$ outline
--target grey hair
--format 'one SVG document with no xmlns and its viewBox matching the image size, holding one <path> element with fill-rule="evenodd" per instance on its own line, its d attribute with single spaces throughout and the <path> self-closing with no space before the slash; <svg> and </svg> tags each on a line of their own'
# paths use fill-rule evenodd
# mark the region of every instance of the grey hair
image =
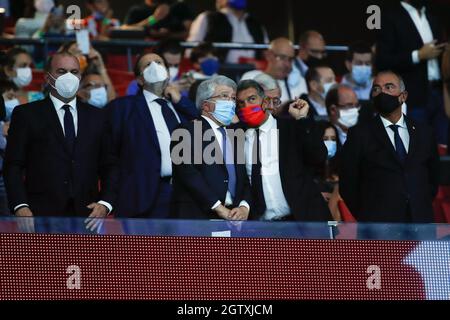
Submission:
<svg viewBox="0 0 450 320">
<path fill-rule="evenodd" d="M 405 91 L 406 89 L 406 87 L 403 79 L 401 75 L 394 71 L 390 70 L 385 70 L 377 73 L 375 77 L 385 74 L 389 74 L 393 75 L 397 77 L 399 81 L 399 84 L 401 92 Z"/>
<path fill-rule="evenodd" d="M 262 86 L 264 90 L 270 91 L 271 90 L 280 89 L 278 82 L 272 77 L 269 75 L 265 73 L 261 73 L 254 78 L 254 82 L 255 81 Z"/>
<path fill-rule="evenodd" d="M 198 86 L 196 97 L 196 106 L 201 111 L 203 102 L 211 98 L 214 94 L 216 87 L 220 85 L 226 86 L 232 88 L 235 92 L 237 87 L 235 82 L 229 78 L 221 75 L 218 75 L 204 81 Z"/>
</svg>

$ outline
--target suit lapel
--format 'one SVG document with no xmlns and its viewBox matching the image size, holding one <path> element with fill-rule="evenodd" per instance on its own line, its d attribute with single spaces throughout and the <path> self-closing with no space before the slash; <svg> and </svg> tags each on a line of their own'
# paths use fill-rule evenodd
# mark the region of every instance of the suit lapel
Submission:
<svg viewBox="0 0 450 320">
<path fill-rule="evenodd" d="M 283 192 L 286 196 L 285 188 L 286 184 L 288 175 L 289 165 L 288 166 L 289 157 L 288 152 L 289 154 L 289 148 L 288 143 L 290 143 L 289 131 L 285 121 L 274 118 L 277 124 L 278 140 L 278 150 L 275 151 L 278 152 L 279 162 L 278 164 L 282 188 L 283 188 Z M 290 121 L 292 120 L 287 120 Z"/>
<path fill-rule="evenodd" d="M 77 132 L 74 149 L 74 153 L 78 151 L 79 151 L 80 147 L 84 145 L 84 142 L 87 137 L 86 138 L 86 133 L 89 129 L 90 125 L 90 119 L 88 116 L 86 108 L 77 102 L 77 115 L 78 119 L 77 128 Z"/>
<path fill-rule="evenodd" d="M 416 128 L 406 116 L 405 118 L 405 122 L 406 122 L 409 134 L 409 145 L 406 162 L 407 160 L 407 162 L 414 158 L 414 154 L 416 153 L 417 149 L 417 142 L 418 138 Z"/>
<path fill-rule="evenodd" d="M 380 116 L 377 116 L 372 123 L 373 125 L 373 129 L 375 136 L 384 146 L 389 152 L 394 160 L 400 165 L 403 166 L 403 164 L 398 157 L 394 147 L 391 141 L 381 120 Z"/>
<path fill-rule="evenodd" d="M 140 94 L 136 96 L 136 101 L 135 99 L 136 104 L 135 106 L 139 114 L 141 121 L 149 134 L 150 140 L 154 145 L 158 151 L 159 152 L 161 151 L 157 135 L 155 126 L 146 100 L 144 94 Z"/>
<path fill-rule="evenodd" d="M 59 143 L 61 143 L 64 148 L 65 151 L 68 152 L 67 147 L 65 141 L 64 133 L 58 116 L 54 106 L 53 103 L 49 97 L 47 97 L 44 101 L 45 118 L 46 118 L 49 126 L 55 135 Z"/>
<path fill-rule="evenodd" d="M 219 142 L 217 141 L 217 137 L 214 132 L 213 139 L 212 141 L 203 141 L 203 137 L 205 137 L 205 132 L 208 130 L 213 130 L 211 126 L 207 120 L 202 117 L 200 117 L 202 122 L 202 136 L 203 134 L 202 140 L 204 145 L 202 150 L 203 150 L 211 143 L 215 143 L 214 152 L 218 152 L 218 155 L 214 154 L 214 159 L 224 159 L 223 154 L 220 148 Z M 228 175 L 226 167 L 224 163 L 220 164 L 216 163 L 219 167 L 220 166 L 223 171 Z M 195 140 L 198 137 L 194 137 Z"/>
</svg>

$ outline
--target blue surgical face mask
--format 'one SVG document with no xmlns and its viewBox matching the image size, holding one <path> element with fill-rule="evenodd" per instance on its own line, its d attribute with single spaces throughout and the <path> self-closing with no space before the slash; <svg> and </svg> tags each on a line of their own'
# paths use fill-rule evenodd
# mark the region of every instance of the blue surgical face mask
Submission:
<svg viewBox="0 0 450 320">
<path fill-rule="evenodd" d="M 18 99 L 16 98 L 14 99 L 5 101 L 5 103 L 6 119 L 8 122 L 11 118 L 12 113 L 15 107 L 19 105 L 20 103 Z"/>
<path fill-rule="evenodd" d="M 88 101 L 88 103 L 98 108 L 103 108 L 108 102 L 108 96 L 107 91 L 105 87 L 101 87 L 90 90 L 90 97 Z"/>
<path fill-rule="evenodd" d="M 370 81 L 372 74 L 372 70 L 371 66 L 359 65 L 353 65 L 352 70 L 352 77 L 354 81 L 358 84 L 362 85 L 366 84 Z"/>
<path fill-rule="evenodd" d="M 328 83 L 324 83 L 323 86 L 324 90 L 321 94 L 321 96 L 324 98 L 322 99 L 326 99 L 326 97 L 329 91 L 336 83 L 337 82 L 330 82 Z"/>
<path fill-rule="evenodd" d="M 200 67 L 203 73 L 208 76 L 211 76 L 217 73 L 220 67 L 220 64 L 217 58 L 207 58 L 200 63 Z"/>
<path fill-rule="evenodd" d="M 236 108 L 235 102 L 226 100 L 216 100 L 218 101 L 214 101 L 215 105 L 215 110 L 211 114 L 215 119 L 225 126 L 227 126 L 231 124 L 232 120 L 235 115 L 235 106 Z"/>
<path fill-rule="evenodd" d="M 337 149 L 337 142 L 335 141 L 329 140 L 325 140 L 324 143 L 328 151 L 328 159 L 330 159 L 334 157 L 336 153 Z"/>
</svg>

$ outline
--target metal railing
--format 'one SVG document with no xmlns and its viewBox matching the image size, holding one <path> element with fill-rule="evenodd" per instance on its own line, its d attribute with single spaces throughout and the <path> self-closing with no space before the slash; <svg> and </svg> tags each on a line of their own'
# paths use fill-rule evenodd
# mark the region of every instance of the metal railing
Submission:
<svg viewBox="0 0 450 320">
<path fill-rule="evenodd" d="M 124 48 L 127 56 L 127 62 L 129 71 L 133 70 L 132 55 L 133 57 L 132 48 L 149 48 L 158 44 L 158 41 L 135 40 L 117 39 L 111 39 L 109 40 L 92 40 L 92 45 L 97 48 L 100 47 Z M 30 39 L 31 38 L 0 38 L 0 45 L 30 45 L 39 46 L 44 48 L 44 56 L 48 56 L 50 45 L 59 45 L 76 39 L 73 37 L 62 37 L 60 38 Z M 213 47 L 224 49 L 243 49 L 264 50 L 269 48 L 268 44 L 231 43 L 216 42 L 217 43 L 212 43 Z M 332 46 L 326 46 L 326 50 L 332 52 L 341 52 L 349 50 L 347 46 L 334 45 Z M 197 46 L 200 42 L 180 42 L 181 46 L 185 48 L 192 48 Z M 295 45 L 294 48 L 298 49 L 299 45 Z"/>
</svg>

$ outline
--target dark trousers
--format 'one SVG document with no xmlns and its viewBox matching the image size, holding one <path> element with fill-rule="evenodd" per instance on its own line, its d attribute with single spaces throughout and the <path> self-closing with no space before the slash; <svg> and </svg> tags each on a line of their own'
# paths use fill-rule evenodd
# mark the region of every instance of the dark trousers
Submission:
<svg viewBox="0 0 450 320">
<path fill-rule="evenodd" d="M 443 91 L 442 85 L 436 84 L 431 84 L 428 89 L 427 104 L 424 109 L 422 106 L 412 106 L 408 105 L 408 116 L 417 122 L 422 123 L 426 123 L 432 127 L 437 141 L 439 144 L 448 145 L 449 122 L 444 110 Z M 406 101 L 407 105 L 408 101 Z"/>
<path fill-rule="evenodd" d="M 173 188 L 171 183 L 171 179 L 165 178 L 161 178 L 159 185 L 158 190 L 153 207 L 149 210 L 143 213 L 136 217 L 137 218 L 165 219 L 169 218 L 170 208 L 170 204 L 172 196 Z"/>
</svg>

